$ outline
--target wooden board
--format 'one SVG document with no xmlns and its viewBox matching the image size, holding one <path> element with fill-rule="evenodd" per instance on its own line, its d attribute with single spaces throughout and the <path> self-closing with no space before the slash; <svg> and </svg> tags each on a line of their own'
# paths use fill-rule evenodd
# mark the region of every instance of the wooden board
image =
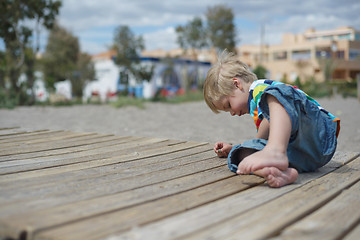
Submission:
<svg viewBox="0 0 360 240">
<path fill-rule="evenodd" d="M 228 170 L 225 159 L 216 157 L 210 144 L 157 138 L 103 135 L 92 133 L 76 133 L 64 131 L 32 131 L 14 128 L 0 130 L 0 238 L 27 239 L 212 239 L 254 239 L 355 239 L 359 232 L 360 209 L 360 160 L 358 153 L 347 153 L 337 152 L 331 162 L 314 173 L 300 174 L 299 179 L 293 184 L 277 189 L 270 188 L 262 178 L 253 175 L 237 176 Z"/>
</svg>

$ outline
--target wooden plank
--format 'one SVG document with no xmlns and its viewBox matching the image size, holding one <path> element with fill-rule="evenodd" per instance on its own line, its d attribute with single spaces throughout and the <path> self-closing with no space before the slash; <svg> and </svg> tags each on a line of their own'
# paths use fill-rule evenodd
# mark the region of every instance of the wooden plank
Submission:
<svg viewBox="0 0 360 240">
<path fill-rule="evenodd" d="M 3 136 L 4 137 L 20 134 L 23 134 L 28 133 L 26 131 L 19 129 L 4 129 L 4 130 L 0 132 L 0 140 Z"/>
<path fill-rule="evenodd" d="M 36 139 L 35 137 L 30 139 L 24 139 L 23 138 L 22 143 L 27 144 L 35 144 L 42 143 L 46 142 L 47 143 L 55 141 L 56 142 L 61 142 L 61 140 L 69 139 L 72 140 L 80 138 L 96 137 L 103 136 L 112 136 L 111 134 L 103 135 L 105 134 L 89 133 L 85 133 L 65 132 L 58 132 L 61 134 L 42 135 L 44 134 L 38 135 L 37 135 Z"/>
<path fill-rule="evenodd" d="M 121 174 L 121 167 L 125 159 L 121 160 L 122 159 L 118 157 L 111 159 L 102 159 L 102 161 L 107 164 L 103 165 L 111 165 L 108 163 L 112 162 L 112 167 L 119 169 L 111 174 L 107 172 L 102 172 L 102 174 L 97 176 L 105 184 L 113 178 L 117 179 L 126 177 L 130 174 Z M 24 190 L 20 189 L 22 195 L 27 196 L 23 200 L 28 200 L 29 197 L 34 196 L 36 199 L 41 196 L 40 192 L 46 192 L 47 188 L 43 185 L 38 185 L 40 186 L 26 187 Z M 17 199 L 16 197 L 21 193 L 16 192 L 12 192 L 11 188 L 7 190 L 6 185 L 3 189 L 3 194 L 0 198 L 2 203 L 9 202 L 9 199 L 13 199 L 10 202 Z M 150 152 L 156 151 L 155 156 L 165 152 L 176 151 L 180 150 L 185 147 L 190 147 L 194 145 L 192 144 L 186 143 L 186 145 L 182 144 L 171 146 L 163 150 L 162 152 L 153 148 Z M 64 182 L 65 186 L 59 185 L 58 182 L 51 183 L 46 183 L 48 188 L 50 188 L 49 192 L 55 191 L 59 191 L 60 187 L 66 189 L 72 185 L 72 181 L 68 182 Z M 137 157 L 132 154 L 128 154 L 133 158 L 128 160 L 135 161 Z M 84 163 L 83 169 L 88 168 L 91 163 Z M 75 172 L 73 165 L 68 169 Z M 194 167 L 188 171 L 195 171 L 198 169 Z M 79 181 L 75 181 L 75 186 L 79 186 Z M 85 173 L 85 175 L 83 175 L 84 183 L 87 178 Z M 101 166 L 96 160 L 94 165 Z M 174 174 L 174 176 L 184 173 L 179 172 Z M 137 175 L 132 171 L 131 176 Z M 58 171 L 58 173 L 62 173 L 65 171 Z M 115 164 L 120 164 L 118 168 Z M 121 185 L 126 185 L 124 181 Z M 8 182 L 9 186 L 13 183 Z M 133 183 L 126 186 L 130 187 Z M 99 186 L 99 182 L 95 184 Z M 138 155 L 141 156 L 141 151 Z M 94 178 L 89 180 L 94 181 Z M 90 187 L 90 190 L 95 188 Z M 156 175 L 154 173 L 153 179 Z M 27 192 L 31 192 L 27 195 Z M 198 165 L 201 167 L 201 164 Z M 106 176 L 102 176 L 105 174 Z M 208 165 L 211 166 L 211 164 Z"/>
<path fill-rule="evenodd" d="M 53 183 L 49 183 L 48 185 L 36 186 L 29 188 L 21 189 L 21 191 L 14 192 L 12 189 L 2 191 L 2 196 L 0 196 L 0 204 L 7 207 L 0 214 L 3 215 L 13 211 L 17 211 L 21 209 L 32 209 L 43 208 L 47 206 L 53 206 L 77 200 L 81 200 L 100 196 L 103 194 L 105 195 L 117 193 L 146 186 L 196 173 L 202 171 L 225 165 L 224 163 L 215 159 L 207 159 L 198 162 L 164 170 L 128 177 L 127 175 L 122 176 L 122 174 L 108 174 L 92 178 L 82 179 L 75 182 Z M 77 194 L 73 195 L 75 191 Z"/>
<path fill-rule="evenodd" d="M 19 129 L 21 127 L 17 126 L 12 126 L 14 127 L 0 127 L 0 131 L 9 130 L 15 129 Z"/>
<path fill-rule="evenodd" d="M 353 229 L 352 230 L 350 233 L 343 238 L 343 240 L 358 240 L 360 235 L 360 223 L 358 223 L 358 225 Z"/>
<path fill-rule="evenodd" d="M 360 182 L 358 182 L 348 189 L 344 190 L 341 194 L 322 207 L 317 211 L 292 225 L 283 231 L 280 236 L 276 237 L 276 239 L 312 239 L 316 240 L 321 239 L 334 240 L 339 239 L 346 235 L 347 232 L 360 221 L 360 195 L 359 197 L 360 189 Z"/>
<path fill-rule="evenodd" d="M 30 188 L 31 186 L 44 187 L 52 183 L 55 183 L 78 181 L 82 179 L 86 179 L 111 174 L 120 174 L 123 176 L 134 176 L 184 165 L 192 163 L 213 157 L 214 153 L 210 150 L 208 146 L 202 146 L 194 148 L 199 152 L 195 153 L 191 153 L 194 151 L 182 151 L 175 153 L 171 153 L 166 155 L 148 158 L 143 161 L 134 161 L 124 162 L 120 164 L 109 165 L 93 168 L 81 170 L 42 176 L 39 176 L 24 180 L 22 179 L 13 179 L 9 185 L 9 181 L 3 182 L 0 179 L 0 188 L 4 191 L 10 189 L 15 189 L 20 190 L 23 188 Z"/>
<path fill-rule="evenodd" d="M 101 148 L 112 146 L 113 146 L 120 143 L 137 141 L 138 140 L 143 139 L 145 138 L 137 137 L 118 137 L 118 138 L 108 142 L 100 142 L 95 145 L 85 145 L 67 148 L 61 149 L 53 149 L 45 152 L 23 153 L 18 154 L 9 156 L 0 156 L 0 162 L 5 161 L 20 160 L 27 159 L 31 159 L 35 158 L 44 157 L 54 156 L 68 154 L 79 154 L 79 152 L 81 152 L 91 150 L 97 150 Z"/>
<path fill-rule="evenodd" d="M 194 153 L 207 151 L 213 147 L 207 144 L 205 145 L 195 146 L 192 148 L 188 148 L 177 151 L 171 152 L 166 155 L 156 155 L 146 158 L 146 161 L 130 161 L 122 163 L 129 168 L 132 167 L 139 167 L 144 165 L 163 162 L 169 160 L 194 154 Z M 41 178 L 45 176 L 50 176 L 56 174 L 64 175 L 68 172 L 70 173 L 79 171 L 80 170 L 69 171 L 63 171 L 62 166 L 58 167 L 55 167 L 51 169 L 43 169 L 35 170 L 27 172 L 15 173 L 8 175 L 0 175 L 0 187 L 6 187 L 6 185 L 12 185 L 16 181 L 25 182 L 21 180 L 26 179 L 26 183 L 30 178 Z M 73 158 L 88 157 L 88 161 L 91 161 L 93 159 L 101 159 L 115 156 L 114 155 L 114 149 L 112 152 L 104 151 L 102 150 L 107 150 L 110 148 L 101 148 L 100 151 L 96 149 L 92 151 L 87 151 L 86 154 L 77 155 L 71 154 L 66 154 L 67 159 L 69 156 Z M 109 166 L 102 166 L 102 168 L 106 167 L 115 168 L 115 165 Z M 99 167 L 90 168 L 95 171 L 99 169 Z M 120 148 L 117 145 L 113 147 Z M 127 151 L 123 150 L 123 154 Z M 167 143 L 167 141 L 163 143 Z"/>
<path fill-rule="evenodd" d="M 73 171 L 81 169 L 91 168 L 104 165 L 108 165 L 120 162 L 136 160 L 136 159 L 141 158 L 140 152 L 141 151 L 137 152 L 138 148 L 143 145 L 147 145 L 146 149 L 151 146 L 152 143 L 155 144 L 159 142 L 163 142 L 163 139 L 148 139 L 132 143 L 125 145 L 120 145 L 117 151 L 111 152 L 111 157 L 102 156 L 102 154 L 99 154 L 88 157 L 74 158 L 69 158 L 58 160 L 51 159 L 46 161 L 40 161 L 32 159 L 22 161 L 10 162 L 1 163 L 2 167 L 0 169 L 0 174 L 7 174 L 19 172 L 35 170 L 40 169 L 46 169 L 48 174 L 52 172 L 47 168 L 62 167 L 60 168 L 56 168 L 57 172 L 60 170 L 62 172 L 69 171 Z M 184 146 L 180 144 L 166 148 L 167 151 L 171 151 L 171 149 L 180 149 Z M 186 143 L 186 147 L 192 147 L 201 145 L 202 144 Z M 155 147 L 155 149 L 147 150 L 154 152 L 153 154 L 157 154 L 155 150 L 159 150 Z M 26 161 L 26 164 L 23 162 Z"/>
<path fill-rule="evenodd" d="M 182 212 L 232 194 L 242 191 L 255 185 L 263 183 L 264 179 L 254 176 L 246 176 L 247 180 L 245 184 L 242 178 L 232 177 L 193 189 L 163 198 L 156 201 L 147 202 L 143 204 L 124 209 L 121 211 L 115 209 L 111 212 L 103 211 L 104 214 L 80 221 L 74 224 L 68 225 L 64 228 L 56 229 L 56 236 L 62 236 L 67 239 L 96 239 L 114 234 L 114 230 L 119 231 L 123 231 L 142 224 L 169 216 L 177 213 Z M 38 234 L 43 228 L 49 227 L 49 222 L 43 221 L 44 226 L 34 225 L 31 227 L 35 229 Z M 76 219 L 72 210 L 70 216 L 62 214 L 63 217 Z M 70 221 L 66 219 L 56 218 L 59 224 L 65 221 Z M 94 210 L 85 208 L 83 212 L 87 213 Z M 52 216 L 59 216 L 56 214 L 61 212 L 59 211 L 49 214 Z M 81 213 L 77 207 L 76 214 Z M 39 223 L 39 221 L 35 220 L 33 222 Z M 87 228 L 86 233 L 82 231 Z M 252 185 L 247 183 L 252 181 Z M 102 206 L 106 204 L 97 204 Z M 94 226 L 90 228 L 86 226 Z M 40 217 L 36 216 L 37 220 Z M 68 235 L 72 232 L 71 236 Z M 97 206 L 97 211 L 99 210 Z"/>
<path fill-rule="evenodd" d="M 8 143 L 23 142 L 24 142 L 36 139 L 40 139 L 54 136 L 58 136 L 65 135 L 70 133 L 72 132 L 60 130 L 62 131 L 56 131 L 42 130 L 44 131 L 32 132 L 28 132 L 28 134 L 24 135 L 13 136 L 5 138 L 0 139 L 0 144 Z"/>
<path fill-rule="evenodd" d="M 10 132 L 6 132 L 0 133 L 0 139 L 9 138 L 7 137 L 12 137 L 20 135 L 22 135 L 27 136 L 25 135 L 30 134 L 34 132 L 37 132 L 46 131 L 44 130 L 28 131 L 20 129 L 14 129 L 14 130 Z"/>
<path fill-rule="evenodd" d="M 85 145 L 95 144 L 98 142 L 104 141 L 108 141 L 112 139 L 116 139 L 118 137 L 112 136 L 108 136 L 106 140 L 102 139 L 104 138 L 98 139 L 89 139 L 84 141 L 78 142 L 70 141 L 65 141 L 62 143 L 54 143 L 50 142 L 48 143 L 40 144 L 34 147 L 33 146 L 25 147 L 16 147 L 6 150 L 4 150 L 0 152 L 0 156 L 6 156 L 19 154 L 37 152 L 47 151 L 51 150 L 58 149 L 73 147 Z"/>
<path fill-rule="evenodd" d="M 286 206 L 288 199 L 283 202 L 278 200 L 280 196 L 286 197 L 290 194 L 291 201 L 307 201 L 303 197 L 304 190 L 303 186 L 310 189 L 315 188 L 324 193 L 324 187 L 316 187 L 317 180 L 315 179 L 329 172 L 335 170 L 331 167 L 322 167 L 319 171 L 314 173 L 300 174 L 296 183 L 277 189 L 270 188 L 265 185 L 256 187 L 209 204 L 175 216 L 149 224 L 139 228 L 118 235 L 118 240 L 123 238 L 130 239 L 142 238 L 151 239 L 175 239 L 179 238 L 200 239 L 208 238 L 221 239 L 224 237 L 231 237 L 231 234 L 238 229 L 242 230 L 250 229 L 246 234 L 257 233 L 263 233 L 263 229 L 271 230 L 273 229 L 266 226 L 270 223 L 267 219 L 272 219 L 271 222 L 276 224 L 278 219 L 274 210 L 281 206 Z M 334 185 L 338 185 L 338 180 L 337 175 L 342 174 L 350 174 L 346 171 L 350 168 L 343 167 L 335 171 L 337 173 L 325 175 L 326 179 L 330 182 L 337 181 L 333 185 L 328 187 L 332 189 Z M 233 236 L 241 236 L 245 239 L 255 239 L 258 237 L 239 234 Z M 350 154 L 347 160 L 353 159 L 353 156 L 358 156 L 358 154 Z M 295 205 L 288 207 L 292 210 L 297 207 Z M 293 192 L 297 192 L 300 196 L 294 196 Z M 342 161 L 337 165 L 342 166 Z M 318 195 L 315 191 L 314 197 Z M 359 163 L 359 159 L 354 162 Z M 275 199 L 277 201 L 270 201 Z M 251 209 L 255 210 L 249 211 Z"/>
<path fill-rule="evenodd" d="M 51 141 L 52 144 L 60 143 L 65 140 L 73 141 L 76 140 L 82 140 L 97 137 L 111 136 L 109 135 L 101 135 L 93 133 L 81 133 L 63 132 L 59 132 L 59 134 L 52 134 L 49 136 L 37 136 L 36 138 L 28 139 L 23 139 L 20 143 L 19 141 L 13 142 L 0 143 L 0 148 L 4 148 L 11 149 L 9 148 L 28 147 L 36 147 L 36 144 L 40 145 L 44 143 L 47 143 Z"/>
<path fill-rule="evenodd" d="M 118 209 L 132 206 L 164 197 L 192 189 L 233 176 L 235 175 L 229 171 L 226 166 L 223 166 L 204 171 L 167 181 L 151 185 L 112 195 L 103 195 L 96 198 L 87 200 L 87 207 L 95 209 L 99 207 L 99 202 L 103 202 L 104 208 L 107 205 L 116 207 Z M 23 230 L 16 227 L 16 223 L 12 221 L 8 221 L 8 217 L 0 219 L 0 231 L 6 234 L 7 236 L 16 238 Z M 70 212 L 75 211 L 74 214 L 80 215 L 85 214 L 75 206 L 84 206 L 84 202 L 78 202 L 78 205 L 74 205 L 74 208 L 70 208 Z M 59 212 L 64 211 L 64 216 L 69 211 L 67 207 L 63 208 L 60 207 L 54 210 Z M 31 229 L 27 228 L 26 231 Z"/>
<path fill-rule="evenodd" d="M 348 164 L 320 178 L 316 179 L 300 188 L 293 191 L 273 201 L 269 202 L 243 214 L 235 216 L 222 223 L 202 231 L 189 237 L 189 239 L 197 239 L 209 236 L 213 236 L 220 239 L 236 239 L 239 235 L 246 239 L 264 239 L 269 238 L 275 235 L 283 229 L 288 226 L 314 211 L 338 195 L 342 191 L 356 182 L 360 180 L 360 158 L 358 158 Z M 341 175 L 341 181 L 338 180 Z"/>
<path fill-rule="evenodd" d="M 87 145 L 92 145 L 98 142 L 110 141 L 118 139 L 118 137 L 111 135 L 106 135 L 84 134 L 80 133 L 76 134 L 73 133 L 69 134 L 57 136 L 54 136 L 47 139 L 43 139 L 43 138 L 27 142 L 19 143 L 14 143 L 17 145 L 5 148 L 9 151 L 14 151 L 18 152 L 19 149 L 23 149 L 24 153 L 52 151 L 53 149 L 70 148 Z M 15 154 L 9 153 L 10 156 Z M 32 149 L 31 151 L 27 151 L 28 149 Z M 51 141 L 51 144 L 47 143 Z M 8 146 L 5 143 L 4 146 Z M 6 152 L 3 149 L 2 152 Z"/>
<path fill-rule="evenodd" d="M 13 135 L 5 137 L 3 135 L 0 139 L 0 143 L 11 142 L 22 141 L 27 139 L 36 138 L 39 136 L 44 136 L 58 133 L 59 132 L 65 132 L 62 130 L 53 131 L 47 130 L 41 130 L 37 131 L 27 132 L 26 134 L 18 135 Z"/>
<path fill-rule="evenodd" d="M 64 173 L 55 174 L 50 176 L 40 177 L 24 181 L 19 181 L 11 182 L 11 184 L 1 184 L 2 193 L 8 198 L 11 195 L 6 195 L 7 193 L 11 194 L 11 192 L 20 191 L 24 193 L 34 191 L 37 189 L 41 189 L 46 190 L 46 188 L 52 189 L 54 185 L 65 184 L 72 184 L 75 182 L 77 187 L 79 187 L 81 182 L 88 180 L 94 181 L 98 178 L 101 178 L 100 181 L 104 181 L 114 175 L 115 175 L 117 179 L 132 177 L 155 172 L 158 174 L 159 171 L 183 166 L 200 161 L 204 161 L 206 159 L 211 159 L 214 154 L 208 151 L 199 154 L 182 157 L 164 162 L 148 164 L 145 168 L 142 161 L 136 166 L 137 162 L 135 161 L 126 162 L 112 165 L 102 166 L 95 168 L 86 169 L 79 171 L 75 171 Z M 216 164 L 220 161 L 214 161 Z M 66 188 L 69 186 L 63 186 Z M 59 191 L 58 187 L 56 191 Z"/>
<path fill-rule="evenodd" d="M 48 134 L 50 145 L 40 136 L 2 144 L 0 139 L 0 148 L 10 152 L 24 148 L 25 152 L 0 157 L 0 171 L 7 168 L 13 170 L 0 177 L 0 236 L 25 239 L 103 239 L 115 236 L 110 239 L 201 239 L 206 238 L 235 239 L 239 236 L 246 239 L 282 238 L 298 238 L 305 231 L 309 237 L 326 237 L 330 234 L 330 239 L 355 236 L 360 219 L 359 215 L 354 214 L 359 205 L 360 158 L 351 161 L 358 153 L 337 153 L 332 161 L 318 172 L 301 175 L 296 183 L 279 189 L 272 189 L 263 184 L 264 180 L 255 176 L 236 176 L 228 170 L 225 159 L 215 157 L 209 144 L 146 138 L 139 138 L 130 143 L 118 138 L 110 141 L 72 147 L 56 148 L 65 144 L 86 142 L 87 137 L 71 138 L 79 136 L 72 133 L 65 133 L 57 136 Z M 328 233 L 323 229 L 305 227 L 311 223 L 322 227 L 324 219 L 334 218 L 335 225 Z M 22 134 L 3 136 L 10 139 L 30 135 Z M 35 152 L 27 152 L 30 146 L 41 151 Z M 46 144 L 52 148 L 42 149 Z M 99 139 L 96 135 L 88 139 Z M 348 214 L 352 217 L 344 219 Z M 353 205 L 347 203 L 353 201 Z"/>
</svg>

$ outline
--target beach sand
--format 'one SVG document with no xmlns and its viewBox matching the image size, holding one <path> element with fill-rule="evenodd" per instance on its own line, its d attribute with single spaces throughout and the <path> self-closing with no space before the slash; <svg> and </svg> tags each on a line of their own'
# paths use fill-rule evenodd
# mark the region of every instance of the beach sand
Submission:
<svg viewBox="0 0 360 240">
<path fill-rule="evenodd" d="M 113 134 L 123 136 L 139 136 L 158 137 L 172 139 L 214 143 L 218 141 L 223 141 L 235 144 L 254 138 L 256 134 L 256 129 L 249 114 L 242 117 L 231 117 L 229 113 L 214 114 L 206 105 L 204 101 L 178 104 L 154 103 L 146 103 L 146 109 L 139 109 L 135 107 L 115 108 L 108 105 L 81 105 L 61 107 L 38 106 L 28 107 L 18 107 L 12 110 L 0 109 L 0 128 L 17 126 L 25 129 L 34 130 L 44 129 L 55 130 L 68 130 L 78 132 L 94 132 L 104 134 Z M 341 119 L 341 129 L 338 141 L 338 151 L 360 152 L 360 129 L 359 125 L 360 113 L 360 103 L 354 98 L 346 98 L 337 97 L 316 99 L 323 107 Z"/>
</svg>

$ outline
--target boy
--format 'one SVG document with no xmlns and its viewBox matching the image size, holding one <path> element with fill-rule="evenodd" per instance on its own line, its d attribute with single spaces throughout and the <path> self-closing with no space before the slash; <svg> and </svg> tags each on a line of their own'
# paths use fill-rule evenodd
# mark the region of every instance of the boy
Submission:
<svg viewBox="0 0 360 240">
<path fill-rule="evenodd" d="M 222 111 L 229 112 L 233 116 L 241 116 L 249 113 L 253 118 L 258 131 L 255 139 L 245 142 L 241 145 L 233 146 L 223 142 L 217 142 L 213 148 L 219 157 L 228 157 L 228 163 L 230 170 L 240 174 L 255 174 L 265 178 L 270 187 L 280 187 L 295 182 L 298 176 L 298 172 L 305 172 L 314 171 L 329 162 L 335 152 L 341 121 L 325 110 L 314 100 L 296 87 L 270 80 L 258 80 L 255 74 L 251 72 L 247 65 L 236 59 L 235 55 L 224 50 L 217 62 L 208 72 L 204 85 L 204 99 L 213 112 L 218 113 Z"/>
</svg>

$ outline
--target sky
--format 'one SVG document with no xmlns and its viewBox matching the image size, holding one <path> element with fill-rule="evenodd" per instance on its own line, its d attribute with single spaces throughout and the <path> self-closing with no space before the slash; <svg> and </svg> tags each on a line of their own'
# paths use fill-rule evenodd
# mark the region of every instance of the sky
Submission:
<svg viewBox="0 0 360 240">
<path fill-rule="evenodd" d="M 360 1 L 356 0 L 239 0 L 106 0 L 64 0 L 58 18 L 59 24 L 64 27 L 78 37 L 82 51 L 92 54 L 96 54 L 107 50 L 112 43 L 115 28 L 121 25 L 127 25 L 135 35 L 144 37 L 146 50 L 163 49 L 168 50 L 177 48 L 175 27 L 181 25 L 185 25 L 195 17 L 200 17 L 206 20 L 205 14 L 208 8 L 222 3 L 233 10 L 238 46 L 246 44 L 259 44 L 262 24 L 265 30 L 264 40 L 265 44 L 276 44 L 281 42 L 282 33 L 301 33 L 310 28 L 318 30 L 326 30 L 344 26 L 351 26 L 360 31 Z M 47 32 L 42 30 L 41 43 L 43 50 L 46 45 Z"/>
</svg>

